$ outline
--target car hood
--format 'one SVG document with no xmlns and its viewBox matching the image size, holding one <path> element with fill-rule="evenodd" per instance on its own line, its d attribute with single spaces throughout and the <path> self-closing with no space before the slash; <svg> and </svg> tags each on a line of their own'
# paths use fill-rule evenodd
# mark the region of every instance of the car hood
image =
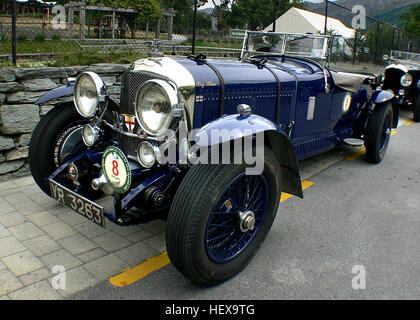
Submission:
<svg viewBox="0 0 420 320">
<path fill-rule="evenodd" d="M 267 99 L 275 106 L 278 89 L 278 84 L 274 75 L 266 68 L 250 63 L 245 63 L 237 60 L 215 59 L 202 60 L 177 57 L 165 57 L 161 58 L 152 58 L 136 61 L 133 66 L 133 71 L 140 71 L 150 72 L 162 76 L 171 80 L 178 86 L 186 101 L 189 115 L 194 127 L 199 127 L 214 119 L 219 118 L 222 114 L 234 114 L 238 104 L 244 103 L 256 106 L 252 110 L 268 117 L 272 117 L 271 113 L 275 111 L 263 106 L 262 100 Z M 296 82 L 292 75 L 273 65 L 272 69 L 277 75 L 281 83 L 282 91 L 295 91 Z M 225 93 L 225 108 L 220 108 L 222 87 Z"/>
<path fill-rule="evenodd" d="M 420 72 L 420 62 L 411 61 L 403 60 L 393 60 L 391 65 L 390 63 L 390 65 L 386 67 L 386 71 L 388 69 L 395 68 L 399 69 L 405 72 Z"/>
</svg>

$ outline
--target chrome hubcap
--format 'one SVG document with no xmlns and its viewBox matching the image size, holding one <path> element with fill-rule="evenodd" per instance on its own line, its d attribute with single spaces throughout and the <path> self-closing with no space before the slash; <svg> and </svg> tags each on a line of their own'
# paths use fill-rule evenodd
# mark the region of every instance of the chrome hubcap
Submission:
<svg viewBox="0 0 420 320">
<path fill-rule="evenodd" d="M 255 216 L 253 212 L 251 211 L 248 211 L 244 212 L 239 212 L 240 224 L 240 230 L 245 233 L 246 232 L 253 230 L 254 230 L 255 224 Z"/>
</svg>

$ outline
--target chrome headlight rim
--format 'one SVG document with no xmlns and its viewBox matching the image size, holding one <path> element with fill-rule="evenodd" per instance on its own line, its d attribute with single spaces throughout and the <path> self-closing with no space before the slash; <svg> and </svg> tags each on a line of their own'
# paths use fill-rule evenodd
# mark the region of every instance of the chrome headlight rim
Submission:
<svg viewBox="0 0 420 320">
<path fill-rule="evenodd" d="M 155 144 L 151 142 L 147 141 L 142 141 L 139 145 L 138 149 L 137 150 L 137 159 L 139 162 L 144 168 L 149 169 L 155 166 L 155 164 L 159 162 L 161 155 L 159 147 Z M 153 163 L 145 163 L 142 159 L 140 152 L 142 146 L 146 146 L 152 151 L 154 155 L 154 159 Z"/>
<path fill-rule="evenodd" d="M 400 82 L 403 87 L 407 87 L 406 88 L 411 86 L 413 82 L 413 77 L 408 73 L 404 74 L 401 78 L 401 81 Z"/>
<path fill-rule="evenodd" d="M 102 110 L 102 106 L 106 101 L 108 97 L 108 94 L 106 86 L 104 82 L 100 76 L 94 72 L 82 72 L 78 77 L 75 83 L 73 93 L 73 99 L 75 107 L 77 111 L 82 117 L 87 118 L 92 118 L 98 115 Z M 97 102 L 94 109 L 89 113 L 85 114 L 82 110 L 81 102 L 78 99 L 78 90 L 80 85 L 80 81 L 87 76 L 92 82 L 95 87 Z"/>
<path fill-rule="evenodd" d="M 147 81 L 138 89 L 135 100 L 135 112 L 136 120 L 142 130 L 150 136 L 159 136 L 164 134 L 169 129 L 171 124 L 174 117 L 173 110 L 178 107 L 180 101 L 177 88 L 172 85 L 167 81 L 159 79 L 153 79 Z M 139 113 L 139 97 L 144 89 L 150 84 L 154 84 L 160 86 L 165 92 L 169 100 L 171 107 L 171 109 L 169 113 L 168 126 L 160 129 L 157 131 L 149 130 L 146 124 L 142 123 L 142 118 Z"/>
<path fill-rule="evenodd" d="M 82 139 L 85 145 L 90 148 L 91 147 L 95 145 L 98 142 L 100 133 L 100 129 L 97 127 L 91 124 L 85 124 L 87 125 L 83 126 L 82 135 Z M 86 136 L 86 131 L 87 129 L 91 130 L 92 135 L 93 139 L 92 143 L 90 143 Z"/>
</svg>

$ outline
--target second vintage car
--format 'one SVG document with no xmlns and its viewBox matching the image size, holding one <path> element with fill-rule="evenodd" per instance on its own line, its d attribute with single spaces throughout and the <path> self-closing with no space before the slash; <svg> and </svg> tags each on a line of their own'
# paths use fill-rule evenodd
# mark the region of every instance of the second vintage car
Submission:
<svg viewBox="0 0 420 320">
<path fill-rule="evenodd" d="M 366 147 L 366 161 L 378 164 L 384 157 L 390 140 L 392 128 L 398 123 L 398 109 L 393 105 L 394 95 L 387 91 L 378 90 L 378 77 L 336 72 L 326 68 L 332 42 L 329 36 L 302 35 L 256 32 L 247 32 L 240 60 L 207 59 L 203 56 L 167 57 L 153 51 L 150 58 L 136 61 L 122 77 L 121 104 L 108 95 L 106 86 L 97 74 L 90 72 L 81 73 L 76 82 L 50 92 L 39 100 L 39 104 L 73 93 L 75 102 L 58 105 L 42 118 L 32 136 L 29 152 L 30 169 L 36 182 L 46 194 L 103 227 L 106 219 L 121 225 L 135 224 L 142 217 L 167 212 L 166 246 L 169 257 L 174 266 L 189 279 L 201 285 L 215 285 L 235 275 L 249 263 L 270 230 L 279 207 L 281 192 L 303 197 L 298 161 L 327 151 L 342 143 Z M 114 198 L 113 208 L 105 208 L 96 200 L 105 194 Z"/>
<path fill-rule="evenodd" d="M 392 51 L 391 57 L 384 56 L 385 60 L 389 61 L 389 65 L 385 68 L 383 83 L 383 90 L 392 90 L 394 93 L 400 106 L 408 108 L 413 111 L 413 120 L 416 122 L 420 122 L 420 54 L 416 53 L 397 51 Z"/>
</svg>

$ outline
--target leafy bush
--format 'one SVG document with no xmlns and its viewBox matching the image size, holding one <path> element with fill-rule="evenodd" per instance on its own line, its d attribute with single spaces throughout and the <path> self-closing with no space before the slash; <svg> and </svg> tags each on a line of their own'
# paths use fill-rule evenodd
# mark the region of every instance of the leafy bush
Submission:
<svg viewBox="0 0 420 320">
<path fill-rule="evenodd" d="M 56 34 L 52 35 L 52 40 L 56 41 L 60 41 L 61 40 L 61 36 L 59 34 Z"/>
<path fill-rule="evenodd" d="M 6 33 L 2 33 L 4 34 L 0 34 L 0 42 L 4 42 L 8 40 L 8 34 Z"/>
<path fill-rule="evenodd" d="M 20 41 L 27 41 L 28 37 L 28 35 L 26 34 L 18 34 L 17 36 L 17 40 Z"/>
<path fill-rule="evenodd" d="M 34 40 L 37 41 L 41 42 L 45 41 L 45 34 L 43 33 L 39 33 L 34 36 Z"/>
</svg>

